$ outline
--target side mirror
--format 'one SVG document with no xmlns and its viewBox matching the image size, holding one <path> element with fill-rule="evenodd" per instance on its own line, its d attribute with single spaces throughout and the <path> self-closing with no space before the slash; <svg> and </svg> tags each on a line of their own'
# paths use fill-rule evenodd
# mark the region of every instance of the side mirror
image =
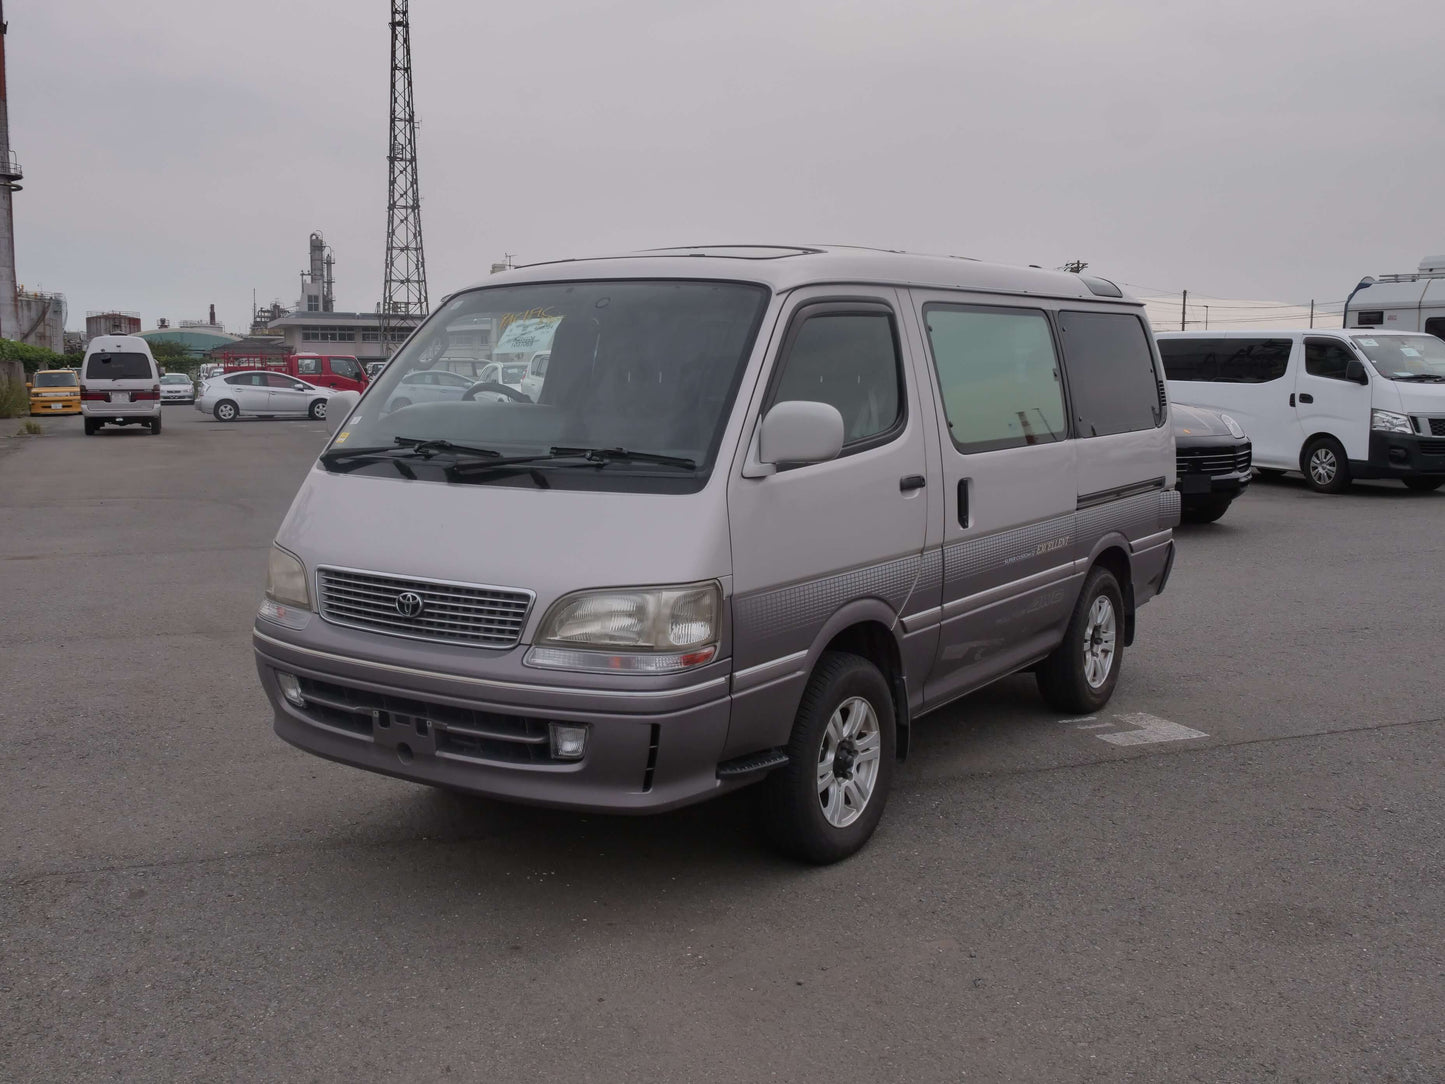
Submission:
<svg viewBox="0 0 1445 1084">
<path fill-rule="evenodd" d="M 354 391 L 347 390 L 336 393 L 329 397 L 326 404 L 326 417 L 329 430 L 333 435 L 338 431 L 354 409 L 360 398 L 360 394 Z"/>
<path fill-rule="evenodd" d="M 1348 360 L 1345 372 L 1345 379 L 1362 385 L 1368 385 L 1369 379 L 1363 363 L 1357 359 Z"/>
<path fill-rule="evenodd" d="M 791 401 L 776 404 L 763 419 L 759 429 L 758 457 L 763 465 L 792 466 L 824 462 L 834 459 L 840 454 L 844 439 L 843 419 L 838 409 L 830 404 L 811 401 Z"/>
</svg>

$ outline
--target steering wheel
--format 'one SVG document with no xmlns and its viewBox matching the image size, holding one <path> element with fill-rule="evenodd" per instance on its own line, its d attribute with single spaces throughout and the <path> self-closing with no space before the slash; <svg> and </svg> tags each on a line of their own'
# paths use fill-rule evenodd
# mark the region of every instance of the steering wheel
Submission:
<svg viewBox="0 0 1445 1084">
<path fill-rule="evenodd" d="M 503 394 L 512 401 L 531 404 L 533 400 L 525 394 L 498 382 L 482 381 L 472 385 L 464 391 L 461 397 L 461 401 L 474 401 L 477 393 L 485 391 Z"/>
</svg>

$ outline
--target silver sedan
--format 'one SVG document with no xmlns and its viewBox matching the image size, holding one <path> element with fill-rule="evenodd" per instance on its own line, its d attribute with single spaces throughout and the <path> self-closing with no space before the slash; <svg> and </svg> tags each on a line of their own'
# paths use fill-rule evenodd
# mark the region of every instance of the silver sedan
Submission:
<svg viewBox="0 0 1445 1084">
<path fill-rule="evenodd" d="M 211 414 L 219 421 L 233 421 L 244 415 L 263 416 L 302 416 L 314 419 L 325 419 L 328 399 L 335 393 L 333 389 L 317 386 L 284 373 L 272 371 L 241 371 L 211 378 L 204 383 L 195 401 L 195 409 Z"/>
</svg>

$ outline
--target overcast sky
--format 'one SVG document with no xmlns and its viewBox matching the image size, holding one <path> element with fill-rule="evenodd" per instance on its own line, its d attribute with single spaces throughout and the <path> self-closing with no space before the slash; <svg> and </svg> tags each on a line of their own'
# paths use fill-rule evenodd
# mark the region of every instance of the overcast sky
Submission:
<svg viewBox="0 0 1445 1084">
<path fill-rule="evenodd" d="M 506 251 L 524 261 L 694 242 L 846 242 L 1049 266 L 1084 258 L 1096 273 L 1162 291 L 1290 301 L 1340 301 L 1363 274 L 1412 270 L 1424 254 L 1445 251 L 1445 6 L 1436 1 L 1226 0 L 969 3 L 965 0 L 412 0 L 423 224 L 432 299 L 480 277 Z M 339 309 L 371 309 L 379 298 L 384 257 L 389 8 L 383 0 L 12 0 L 6 3 L 11 141 L 27 177 L 14 201 L 19 281 L 67 294 L 72 329 L 90 308 L 138 309 L 145 320 L 203 318 L 210 302 L 230 330 L 244 331 L 253 297 L 294 303 L 310 230 L 320 229 L 335 251 Z"/>
</svg>

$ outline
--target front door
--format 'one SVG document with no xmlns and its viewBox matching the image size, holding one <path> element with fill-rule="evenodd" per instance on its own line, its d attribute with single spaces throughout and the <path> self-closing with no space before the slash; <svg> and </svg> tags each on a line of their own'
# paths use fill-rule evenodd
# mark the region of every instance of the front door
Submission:
<svg viewBox="0 0 1445 1084">
<path fill-rule="evenodd" d="M 989 298 L 913 291 L 938 388 L 936 399 L 943 465 L 943 569 L 942 626 L 936 663 L 924 691 L 929 704 L 947 700 L 1028 662 L 1054 634 L 1074 601 L 1066 585 L 1071 575 L 1076 493 L 1075 443 L 1069 439 L 1062 370 L 1052 325 L 1044 309 L 991 303 Z"/>
<path fill-rule="evenodd" d="M 1337 339 L 1324 337 L 1305 339 L 1305 358 L 1296 380 L 1297 416 L 1303 437 L 1323 432 L 1332 434 L 1343 443 L 1348 460 L 1368 461 L 1371 388 L 1345 378 L 1348 362 L 1359 360 L 1349 346 Z"/>
<path fill-rule="evenodd" d="M 732 476 L 728 498 L 734 574 L 735 667 L 744 669 L 808 651 L 825 624 L 844 606 L 861 601 L 876 620 L 884 615 L 890 624 L 903 610 L 919 578 L 931 496 L 926 485 L 924 406 L 903 354 L 897 290 L 859 287 L 802 290 L 791 296 L 776 326 L 782 342 L 762 377 L 763 383 L 745 440 L 754 448 L 757 421 L 777 402 L 800 400 L 828 402 L 843 416 L 845 441 L 841 455 L 832 461 L 784 469 L 763 477 Z"/>
</svg>

